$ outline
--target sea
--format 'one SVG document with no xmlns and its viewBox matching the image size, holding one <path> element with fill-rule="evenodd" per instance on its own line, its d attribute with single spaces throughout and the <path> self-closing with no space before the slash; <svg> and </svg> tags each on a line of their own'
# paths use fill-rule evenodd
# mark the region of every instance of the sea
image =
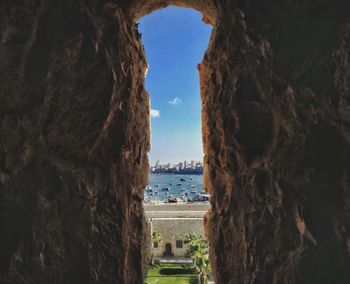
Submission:
<svg viewBox="0 0 350 284">
<path fill-rule="evenodd" d="M 189 201 L 196 195 L 194 194 L 203 193 L 203 175 L 192 175 L 170 174 L 150 174 L 149 181 L 149 185 L 145 189 L 145 196 L 144 198 L 145 202 L 152 202 L 156 201 L 163 202 L 167 202 L 170 195 L 174 197 L 179 198 L 183 201 Z M 164 189 L 167 188 L 167 190 Z"/>
</svg>

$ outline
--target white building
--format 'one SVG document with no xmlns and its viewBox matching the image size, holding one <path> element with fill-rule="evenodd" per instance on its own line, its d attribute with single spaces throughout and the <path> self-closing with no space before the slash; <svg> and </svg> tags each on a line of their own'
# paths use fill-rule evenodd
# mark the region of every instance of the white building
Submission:
<svg viewBox="0 0 350 284">
<path fill-rule="evenodd" d="M 189 162 L 185 160 L 184 163 L 184 167 L 186 170 L 187 166 L 188 168 Z"/>
<path fill-rule="evenodd" d="M 158 159 L 155 164 L 155 168 L 158 169 L 160 166 L 160 162 Z"/>
<path fill-rule="evenodd" d="M 184 242 L 187 234 L 189 233 L 205 237 L 204 228 L 203 217 L 210 207 L 210 204 L 173 204 L 151 205 L 145 205 L 146 217 L 150 225 L 150 234 L 157 232 L 161 238 L 161 242 L 153 247 L 153 255 L 157 257 L 167 257 L 171 256 L 176 257 L 182 257 L 186 256 L 187 246 Z"/>
</svg>

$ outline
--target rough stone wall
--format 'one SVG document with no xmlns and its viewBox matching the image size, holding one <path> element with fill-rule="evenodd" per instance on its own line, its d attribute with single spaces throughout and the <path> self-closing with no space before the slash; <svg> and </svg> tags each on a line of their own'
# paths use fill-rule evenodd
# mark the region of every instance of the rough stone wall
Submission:
<svg viewBox="0 0 350 284">
<path fill-rule="evenodd" d="M 218 1 L 218 25 L 214 30 L 215 38 L 200 67 L 203 108 L 203 137 L 205 148 L 206 184 L 212 198 L 212 210 L 207 216 L 207 227 L 211 248 L 211 257 L 217 283 L 350 283 L 350 139 L 349 117 L 350 73 L 350 1 L 242 1 Z"/>
<path fill-rule="evenodd" d="M 142 17 L 153 12 L 158 9 L 166 8 L 167 6 L 172 5 L 179 7 L 190 8 L 197 10 L 203 14 L 203 20 L 209 23 L 216 24 L 217 12 L 216 6 L 213 0 L 200 0 L 202 1 L 194 0 L 132 0 L 134 1 L 129 1 L 130 5 L 126 6 L 129 14 L 136 20 L 138 20 Z"/>
<path fill-rule="evenodd" d="M 149 148 L 148 99 L 143 87 L 143 76 L 146 65 L 135 25 L 125 11 L 133 1 L 24 0 L 20 1 L 2 0 L 0 7 L 0 283 L 142 283 L 142 262 L 146 240 L 141 201 L 148 170 L 146 153 Z M 346 0 L 265 0 L 216 0 L 218 16 L 211 45 L 200 68 L 203 106 L 203 139 L 205 148 L 206 184 L 212 196 L 212 210 L 206 218 L 213 267 L 217 283 L 349 283 L 350 217 L 349 116 L 350 60 L 350 2 Z"/>
<path fill-rule="evenodd" d="M 22 1 L 5 0 L 0 2 L 0 230 L 0 283 L 142 283 L 142 261 L 146 256 L 141 247 L 146 239 L 143 235 L 144 227 L 142 202 L 143 194 L 142 188 L 147 184 L 148 162 L 146 154 L 149 148 L 149 99 L 143 88 L 143 78 L 146 66 L 136 31 L 131 29 L 132 21 L 117 5 L 107 1 L 32 0 Z"/>
</svg>

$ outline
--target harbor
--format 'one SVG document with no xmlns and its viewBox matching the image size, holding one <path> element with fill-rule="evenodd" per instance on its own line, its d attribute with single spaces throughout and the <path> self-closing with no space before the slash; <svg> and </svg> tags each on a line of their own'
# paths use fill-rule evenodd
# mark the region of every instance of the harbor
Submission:
<svg viewBox="0 0 350 284">
<path fill-rule="evenodd" d="M 192 203 L 196 202 L 207 203 L 209 202 L 209 196 L 203 189 L 202 175 L 188 175 L 166 174 L 151 174 L 149 184 L 145 189 L 144 194 L 144 203 L 148 204 L 179 203 Z"/>
</svg>

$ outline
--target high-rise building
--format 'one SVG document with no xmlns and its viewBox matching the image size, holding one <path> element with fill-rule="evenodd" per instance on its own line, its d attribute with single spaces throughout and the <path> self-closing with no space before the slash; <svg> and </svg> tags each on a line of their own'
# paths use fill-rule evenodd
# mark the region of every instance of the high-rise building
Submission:
<svg viewBox="0 0 350 284">
<path fill-rule="evenodd" d="M 158 159 L 155 164 L 155 167 L 156 169 L 160 167 L 160 163 L 159 159 Z"/>
</svg>

